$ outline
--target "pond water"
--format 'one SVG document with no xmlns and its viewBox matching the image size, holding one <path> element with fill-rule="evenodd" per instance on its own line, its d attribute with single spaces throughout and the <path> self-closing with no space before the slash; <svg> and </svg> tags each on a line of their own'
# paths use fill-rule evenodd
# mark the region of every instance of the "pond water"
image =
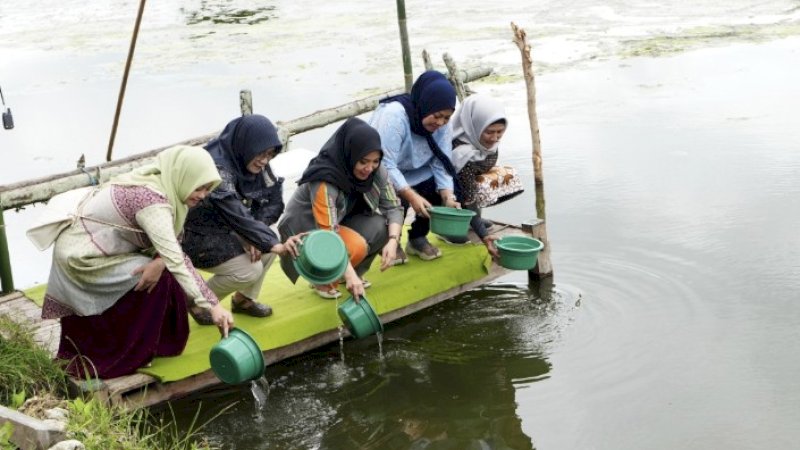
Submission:
<svg viewBox="0 0 800 450">
<path fill-rule="evenodd" d="M 187 423 L 200 403 L 205 418 L 221 413 L 202 432 L 222 448 L 320 448 L 665 449 L 672 448 L 791 449 L 800 438 L 800 380 L 800 305 L 800 180 L 800 126 L 795 109 L 799 99 L 800 5 L 795 1 L 738 1 L 659 5 L 649 2 L 499 2 L 488 12 L 483 2 L 463 1 L 455 13 L 446 9 L 450 2 L 407 2 L 412 51 L 449 52 L 464 66 L 482 63 L 496 67 L 497 75 L 472 85 L 506 103 L 511 125 L 501 147 L 501 161 L 531 174 L 530 136 L 517 48 L 510 42 L 509 21 L 527 28 L 537 64 L 537 104 L 543 146 L 548 227 L 555 277 L 543 285 L 528 286 L 526 273 L 516 273 L 386 327 L 381 356 L 376 338 L 344 341 L 344 360 L 338 344 L 268 367 L 266 406 L 257 413 L 250 387 L 218 389 L 173 405 L 181 423 Z M 217 130 L 238 113 L 238 89 L 252 88 L 256 111 L 284 120 L 403 84 L 393 2 L 274 2 L 170 1 L 148 4 L 115 149 L 118 158 Z M 104 159 L 121 71 L 137 2 L 113 1 L 89 8 L 78 1 L 0 2 L 0 85 L 18 124 L 13 131 L 0 131 L 0 184 L 70 170 L 82 152 L 92 165 Z M 35 251 L 23 235 L 36 207 L 5 215 L 18 287 L 45 281 L 50 257 Z M 532 176 L 526 175 L 527 193 L 485 213 L 489 217 L 518 224 L 534 215 Z M 331 128 L 295 137 L 293 147 L 317 148 Z"/>
</svg>

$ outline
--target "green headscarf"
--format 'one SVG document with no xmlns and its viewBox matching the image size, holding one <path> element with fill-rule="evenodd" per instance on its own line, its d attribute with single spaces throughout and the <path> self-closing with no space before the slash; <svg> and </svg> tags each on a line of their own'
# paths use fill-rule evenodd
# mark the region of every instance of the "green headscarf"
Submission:
<svg viewBox="0 0 800 450">
<path fill-rule="evenodd" d="M 129 173 L 112 178 L 111 183 L 117 185 L 144 186 L 165 195 L 174 212 L 173 223 L 176 235 L 182 231 L 188 208 L 184 202 L 192 192 L 208 183 L 212 183 L 212 190 L 220 184 L 221 179 L 215 164 L 209 153 L 201 147 L 178 145 L 165 150 L 159 153 L 155 164 L 138 168 Z"/>
</svg>

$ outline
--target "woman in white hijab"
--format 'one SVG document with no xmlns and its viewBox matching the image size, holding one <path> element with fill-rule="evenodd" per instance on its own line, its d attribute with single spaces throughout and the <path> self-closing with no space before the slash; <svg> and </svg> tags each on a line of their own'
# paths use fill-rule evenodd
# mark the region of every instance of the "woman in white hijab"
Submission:
<svg viewBox="0 0 800 450">
<path fill-rule="evenodd" d="M 507 123 L 504 107 L 494 99 L 477 93 L 466 98 L 456 111 L 451 122 L 453 129 L 453 142 L 452 161 L 457 173 L 457 177 L 461 190 L 461 205 L 477 212 L 470 224 L 472 228 L 485 244 L 490 253 L 496 256 L 496 250 L 491 242 L 495 240 L 495 236 L 489 234 L 488 228 L 492 223 L 480 218 L 480 208 L 475 200 L 478 187 L 477 176 L 488 172 L 497 163 L 499 142 L 506 130 Z M 447 238 L 452 242 L 452 238 Z"/>
</svg>

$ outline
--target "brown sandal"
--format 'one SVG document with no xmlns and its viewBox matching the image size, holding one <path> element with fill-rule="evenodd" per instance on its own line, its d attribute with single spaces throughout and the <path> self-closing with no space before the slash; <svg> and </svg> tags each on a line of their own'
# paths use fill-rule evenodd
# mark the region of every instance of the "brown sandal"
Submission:
<svg viewBox="0 0 800 450">
<path fill-rule="evenodd" d="M 248 298 L 242 295 L 237 292 L 232 298 L 231 302 L 232 304 L 232 312 L 237 313 L 243 313 L 255 317 L 266 317 L 271 315 L 272 311 L 271 307 Z"/>
<path fill-rule="evenodd" d="M 200 325 L 211 325 L 214 323 L 213 320 L 212 315 L 209 309 L 196 306 L 189 307 L 189 312 L 193 319 Z"/>
</svg>

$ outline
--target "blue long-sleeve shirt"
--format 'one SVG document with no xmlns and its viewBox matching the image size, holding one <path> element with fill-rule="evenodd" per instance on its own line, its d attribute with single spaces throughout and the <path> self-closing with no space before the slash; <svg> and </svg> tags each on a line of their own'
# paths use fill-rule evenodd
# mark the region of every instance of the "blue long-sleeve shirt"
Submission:
<svg viewBox="0 0 800 450">
<path fill-rule="evenodd" d="M 391 181 L 397 191 L 413 186 L 433 177 L 438 190 L 445 189 L 453 190 L 453 180 L 439 159 L 435 157 L 424 137 L 412 133 L 409 120 L 404 108 L 399 102 L 392 102 L 379 105 L 370 118 L 368 123 L 379 132 L 384 153 L 382 164 L 386 167 Z M 433 133 L 433 138 L 445 155 L 450 159 L 452 151 L 452 130 L 449 124 L 440 128 Z"/>
</svg>

